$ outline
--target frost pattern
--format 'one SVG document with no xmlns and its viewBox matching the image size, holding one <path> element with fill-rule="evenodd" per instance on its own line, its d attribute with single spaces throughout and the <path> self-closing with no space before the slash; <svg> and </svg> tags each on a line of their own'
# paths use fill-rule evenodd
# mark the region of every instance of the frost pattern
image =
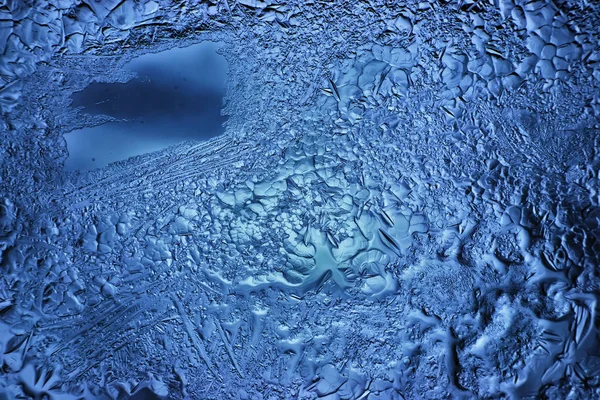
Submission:
<svg viewBox="0 0 600 400">
<path fill-rule="evenodd" d="M 598 52 L 600 11 L 591 1 L 496 1 L 379 2 L 313 1 L 275 3 L 269 0 L 151 1 L 31 0 L 0 4 L 0 105 L 1 109 L 0 302 L 1 394 L 7 398 L 93 399 L 98 398 L 248 399 L 311 398 L 342 399 L 461 398 L 598 398 L 599 394 L 598 317 L 600 233 L 599 174 L 600 57 Z M 107 116 L 91 116 L 69 107 L 69 95 L 93 82 L 124 82 L 131 78 L 121 67 L 137 55 L 206 40 L 221 41 L 231 69 L 224 112 L 229 116 L 225 135 L 203 143 L 190 142 L 83 174 L 63 172 L 65 131 L 106 122 Z"/>
</svg>

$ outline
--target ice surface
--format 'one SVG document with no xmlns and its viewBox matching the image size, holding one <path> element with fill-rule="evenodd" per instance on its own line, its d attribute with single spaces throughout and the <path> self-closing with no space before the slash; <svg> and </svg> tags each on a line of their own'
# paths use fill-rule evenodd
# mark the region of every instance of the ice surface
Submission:
<svg viewBox="0 0 600 400">
<path fill-rule="evenodd" d="M 600 397 L 600 369 L 598 312 L 600 248 L 599 174 L 600 10 L 592 1 L 559 1 L 303 2 L 241 1 L 13 1 L 0 6 L 1 199 L 0 204 L 0 392 L 5 398 L 98 399 L 331 399 L 510 398 L 590 399 Z M 115 87 L 131 80 L 136 57 L 207 41 L 222 42 L 229 69 L 224 100 L 225 133 L 204 142 L 186 142 L 80 174 L 65 173 L 65 132 L 97 126 L 135 110 L 123 102 L 108 114 L 100 107 L 91 113 L 71 107 L 71 99 L 87 87 Z"/>
</svg>

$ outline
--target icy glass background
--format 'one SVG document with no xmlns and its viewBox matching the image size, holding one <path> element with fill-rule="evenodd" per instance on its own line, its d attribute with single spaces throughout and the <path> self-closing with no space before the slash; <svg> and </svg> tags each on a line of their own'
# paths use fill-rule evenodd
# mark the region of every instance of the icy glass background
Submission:
<svg viewBox="0 0 600 400">
<path fill-rule="evenodd" d="M 600 233 L 599 178 L 600 9 L 597 2 L 581 0 L 531 1 L 493 0 L 383 1 L 161 0 L 0 0 L 0 399 L 371 399 L 510 398 L 591 399 L 600 397 L 599 296 Z M 123 116 L 91 111 L 77 100 L 77 94 L 96 85 L 132 84 L 139 76 L 126 65 L 140 56 L 208 41 L 219 44 L 227 63 L 225 95 L 202 92 L 217 99 L 221 120 L 211 111 L 216 135 L 225 120 L 224 133 L 208 141 L 192 140 L 86 172 L 68 169 L 67 139 L 76 130 L 110 126 Z M 190 119 L 203 113 L 202 98 L 183 104 Z M 165 137 L 179 134 L 179 128 L 165 124 Z"/>
</svg>

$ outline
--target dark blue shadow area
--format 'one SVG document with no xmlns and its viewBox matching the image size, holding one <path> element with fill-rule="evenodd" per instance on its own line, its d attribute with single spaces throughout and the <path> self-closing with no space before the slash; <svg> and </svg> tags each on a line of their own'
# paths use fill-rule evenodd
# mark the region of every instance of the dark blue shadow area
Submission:
<svg viewBox="0 0 600 400">
<path fill-rule="evenodd" d="M 65 135 L 70 156 L 65 163 L 65 170 L 85 170 L 101 167 L 113 162 L 160 149 L 188 140 L 205 140 L 223 133 L 223 123 L 227 120 L 221 114 L 227 68 L 224 58 L 216 53 L 219 44 L 205 42 L 190 47 L 173 49 L 161 53 L 142 56 L 128 63 L 126 68 L 138 73 L 138 77 L 126 83 L 93 83 L 83 90 L 72 95 L 74 107 L 83 107 L 84 112 L 91 114 L 105 114 L 125 121 L 108 123 L 100 126 L 73 131 Z"/>
</svg>

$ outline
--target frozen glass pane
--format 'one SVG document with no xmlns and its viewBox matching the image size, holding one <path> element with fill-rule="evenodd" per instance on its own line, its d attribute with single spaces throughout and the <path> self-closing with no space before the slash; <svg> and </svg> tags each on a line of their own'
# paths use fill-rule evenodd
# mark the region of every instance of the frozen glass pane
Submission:
<svg viewBox="0 0 600 400">
<path fill-rule="evenodd" d="M 597 1 L 463 0 L 274 1 L 260 0 L 0 0 L 0 399 L 228 400 L 573 399 L 600 399 L 600 47 L 600 7 Z"/>
</svg>

